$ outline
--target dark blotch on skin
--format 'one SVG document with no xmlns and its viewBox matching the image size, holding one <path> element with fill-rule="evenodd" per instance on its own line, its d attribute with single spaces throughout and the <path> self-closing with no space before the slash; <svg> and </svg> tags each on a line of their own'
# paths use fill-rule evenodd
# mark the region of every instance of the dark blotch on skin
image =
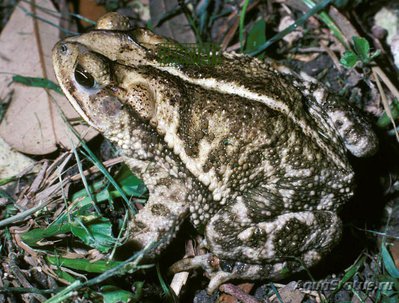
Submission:
<svg viewBox="0 0 399 303">
<path fill-rule="evenodd" d="M 170 212 L 169 209 L 165 206 L 161 204 L 154 204 L 151 208 L 151 213 L 157 216 L 166 216 L 171 213 Z"/>
<path fill-rule="evenodd" d="M 104 113 L 111 116 L 115 116 L 120 112 L 122 108 L 122 104 L 117 97 L 113 96 L 107 96 L 101 99 L 101 107 Z"/>
<path fill-rule="evenodd" d="M 276 256 L 279 257 L 291 256 L 297 254 L 302 246 L 302 242 L 303 238 L 312 233 L 312 231 L 310 227 L 304 223 L 295 218 L 292 218 L 286 222 L 284 226 L 281 230 L 276 233 L 274 245 L 276 249 Z M 301 235 L 301 237 L 298 236 Z"/>
</svg>

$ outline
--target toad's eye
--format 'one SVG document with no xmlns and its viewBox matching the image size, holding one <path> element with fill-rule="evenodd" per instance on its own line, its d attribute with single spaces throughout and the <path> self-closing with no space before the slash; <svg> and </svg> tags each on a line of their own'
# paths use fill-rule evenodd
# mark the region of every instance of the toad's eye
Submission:
<svg viewBox="0 0 399 303">
<path fill-rule="evenodd" d="M 96 82 L 93 76 L 86 70 L 80 65 L 79 64 L 76 66 L 75 73 L 75 78 L 78 83 L 85 88 L 90 89 L 95 87 L 96 86 Z"/>
</svg>

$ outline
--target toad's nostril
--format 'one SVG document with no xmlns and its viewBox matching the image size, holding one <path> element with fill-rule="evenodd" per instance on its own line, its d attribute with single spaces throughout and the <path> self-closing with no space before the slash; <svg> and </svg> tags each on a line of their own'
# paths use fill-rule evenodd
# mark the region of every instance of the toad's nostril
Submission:
<svg viewBox="0 0 399 303">
<path fill-rule="evenodd" d="M 61 54 L 66 55 L 68 51 L 68 46 L 67 48 L 66 44 L 62 43 L 61 45 L 60 43 L 59 49 Z"/>
</svg>

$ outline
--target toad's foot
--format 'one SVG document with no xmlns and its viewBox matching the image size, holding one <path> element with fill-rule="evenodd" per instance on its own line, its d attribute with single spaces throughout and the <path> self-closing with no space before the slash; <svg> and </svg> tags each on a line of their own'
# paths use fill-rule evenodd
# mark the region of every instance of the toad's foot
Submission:
<svg viewBox="0 0 399 303">
<path fill-rule="evenodd" d="M 270 278 L 277 279 L 282 279 L 291 272 L 290 268 L 299 268 L 297 261 L 283 261 L 279 263 L 262 265 L 258 264 L 250 264 L 239 262 L 228 262 L 221 260 L 212 254 L 208 254 L 202 255 L 191 258 L 183 259 L 173 264 L 169 270 L 173 273 L 184 271 L 186 271 L 197 268 L 202 268 L 210 279 L 207 289 L 208 294 L 213 293 L 220 285 L 228 281 L 238 279 L 243 280 L 270 279 Z M 295 262 L 296 266 L 291 265 Z"/>
</svg>

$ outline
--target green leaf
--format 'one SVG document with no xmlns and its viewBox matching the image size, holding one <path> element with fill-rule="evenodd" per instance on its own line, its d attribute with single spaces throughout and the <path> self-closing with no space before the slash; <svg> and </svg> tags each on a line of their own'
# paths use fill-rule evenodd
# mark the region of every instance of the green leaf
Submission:
<svg viewBox="0 0 399 303">
<path fill-rule="evenodd" d="M 59 86 L 50 80 L 43 78 L 34 77 L 30 77 L 19 75 L 14 75 L 12 79 L 15 82 L 23 84 L 27 86 L 36 87 L 40 87 L 50 89 L 62 95 L 63 94 Z"/>
<path fill-rule="evenodd" d="M 59 224 L 52 224 L 46 228 L 44 229 L 34 229 L 22 234 L 21 238 L 27 245 L 32 246 L 36 246 L 36 243 L 41 240 L 45 238 L 51 237 L 59 234 L 63 234 L 69 232 L 70 232 L 70 228 L 69 224 L 65 224 L 61 223 Z"/>
<path fill-rule="evenodd" d="M 250 53 L 256 51 L 262 45 L 266 42 L 266 34 L 265 36 L 266 28 L 266 24 L 264 20 L 265 19 L 261 19 L 255 22 L 255 23 L 249 32 L 245 47 L 245 53 Z M 264 57 L 264 52 L 263 55 L 259 57 Z"/>
<path fill-rule="evenodd" d="M 56 235 L 71 232 L 88 246 L 95 248 L 104 253 L 109 251 L 112 248 L 116 241 L 112 234 L 112 226 L 109 219 L 92 215 L 81 215 L 68 221 L 66 220 L 67 216 L 63 217 L 66 218 L 60 222 L 54 223 L 44 229 L 35 229 L 22 234 L 22 239 L 28 246 L 36 246 L 38 241 L 43 240 L 41 239 L 52 237 Z M 89 208 L 90 204 L 85 207 Z"/>
<path fill-rule="evenodd" d="M 93 262 L 87 259 L 79 258 L 71 259 L 73 258 L 67 258 L 56 256 L 46 256 L 46 260 L 51 264 L 60 267 L 66 267 L 71 269 L 83 271 L 93 273 L 102 273 L 115 267 L 119 265 L 124 262 L 118 261 L 114 261 L 100 260 Z"/>
<path fill-rule="evenodd" d="M 124 164 L 115 179 L 125 193 L 129 196 L 141 197 L 147 193 L 147 190 L 143 181 L 134 175 L 126 165 Z"/>
<path fill-rule="evenodd" d="M 381 247 L 381 253 L 385 269 L 386 269 L 390 276 L 396 279 L 398 279 L 399 277 L 399 271 L 394 262 L 388 250 L 385 245 L 386 244 L 382 244 Z"/>
<path fill-rule="evenodd" d="M 360 60 L 365 63 L 369 62 L 370 58 L 370 47 L 369 43 L 365 38 L 361 37 L 354 36 L 352 38 L 354 46 L 354 49 Z"/>
<path fill-rule="evenodd" d="M 136 282 L 134 283 L 135 295 L 131 292 L 127 291 L 111 285 L 106 285 L 101 287 L 102 295 L 104 299 L 104 303 L 112 303 L 127 302 L 131 303 L 136 302 L 140 299 L 142 292 L 143 282 Z"/>
<path fill-rule="evenodd" d="M 55 270 L 54 268 L 54 271 L 59 278 L 67 281 L 70 283 L 74 283 L 77 279 L 76 279 L 71 275 L 69 273 L 65 272 L 60 269 L 56 268 Z"/>
<path fill-rule="evenodd" d="M 353 36 L 352 38 L 353 42 L 354 52 L 350 51 L 346 51 L 343 55 L 340 61 L 342 65 L 348 68 L 354 67 L 358 61 L 363 62 L 361 63 L 367 64 L 373 59 L 380 54 L 380 51 L 378 50 L 370 54 L 370 47 L 369 43 L 366 39 L 361 37 Z"/>
<path fill-rule="evenodd" d="M 91 216 L 94 218 L 82 218 L 85 220 L 76 219 L 74 223 L 75 224 L 71 224 L 71 232 L 77 237 L 82 240 L 85 244 L 89 246 L 97 249 L 101 252 L 106 253 L 112 248 L 116 241 L 112 234 L 112 226 L 108 218 L 101 217 L 97 217 Z"/>
<path fill-rule="evenodd" d="M 65 212 L 61 215 L 49 226 L 43 229 L 35 229 L 22 234 L 22 238 L 24 242 L 31 246 L 36 246 L 37 242 L 43 239 L 70 232 L 79 237 L 85 244 L 98 249 L 103 252 L 108 251 L 114 244 L 115 239 L 112 237 L 111 226 L 109 220 L 99 216 L 94 218 L 93 213 L 93 205 L 92 198 L 88 196 L 86 188 L 74 193 L 72 197 L 74 207 Z M 89 185 L 88 188 L 93 193 L 94 200 L 99 203 L 117 198 L 122 197 L 122 193 L 130 196 L 141 197 L 143 201 L 147 194 L 147 190 L 142 180 L 133 175 L 126 165 L 124 166 L 114 180 L 118 183 L 120 189 L 113 189 L 115 186 L 108 186 L 109 182 L 100 181 Z"/>
<path fill-rule="evenodd" d="M 341 59 L 340 58 L 340 63 L 347 68 L 353 68 L 359 60 L 358 56 L 353 52 L 351 51 L 345 51 Z"/>
<path fill-rule="evenodd" d="M 130 200 L 123 191 L 118 184 L 110 174 L 103 164 L 95 155 L 90 149 L 84 141 L 79 137 L 78 137 L 81 144 L 84 149 L 84 153 L 83 151 L 81 151 L 92 163 L 96 165 L 96 166 L 108 180 L 118 191 L 125 202 L 131 214 L 135 214 L 138 212 L 137 211 L 130 202 Z"/>
</svg>

